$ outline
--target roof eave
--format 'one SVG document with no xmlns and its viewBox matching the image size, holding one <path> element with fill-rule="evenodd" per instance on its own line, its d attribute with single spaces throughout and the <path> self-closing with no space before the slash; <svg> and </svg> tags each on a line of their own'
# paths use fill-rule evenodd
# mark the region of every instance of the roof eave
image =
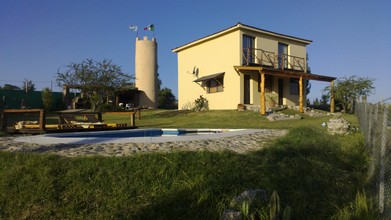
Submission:
<svg viewBox="0 0 391 220">
<path fill-rule="evenodd" d="M 212 34 L 202 38 L 200 38 L 184 45 L 172 49 L 172 52 L 179 52 L 195 45 L 203 42 L 217 37 L 236 30 L 241 29 L 253 31 L 270 35 L 277 37 L 279 37 L 296 41 L 303 43 L 307 45 L 313 42 L 310 40 L 305 39 L 292 36 L 278 33 L 270 31 L 265 30 L 247 25 L 241 24 L 242 23 L 237 23 L 237 24 L 221 31 Z"/>
</svg>

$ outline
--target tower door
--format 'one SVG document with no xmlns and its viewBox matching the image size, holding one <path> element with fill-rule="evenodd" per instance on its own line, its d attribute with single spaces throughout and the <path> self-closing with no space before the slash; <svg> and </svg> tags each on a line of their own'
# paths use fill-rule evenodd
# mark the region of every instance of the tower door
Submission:
<svg viewBox="0 0 391 220">
<path fill-rule="evenodd" d="M 250 104 L 250 75 L 244 75 L 244 87 L 243 85 L 244 91 L 244 104 Z"/>
</svg>

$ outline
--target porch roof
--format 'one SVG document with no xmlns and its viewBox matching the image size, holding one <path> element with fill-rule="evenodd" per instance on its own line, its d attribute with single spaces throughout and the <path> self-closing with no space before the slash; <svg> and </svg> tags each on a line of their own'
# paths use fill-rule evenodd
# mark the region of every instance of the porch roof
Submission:
<svg viewBox="0 0 391 220">
<path fill-rule="evenodd" d="M 238 74 L 241 72 L 243 73 L 248 72 L 255 72 L 253 71 L 259 72 L 263 72 L 266 74 L 283 77 L 295 78 L 299 78 L 302 77 L 305 79 L 330 82 L 335 80 L 337 78 L 335 77 L 316 74 L 312 74 L 298 71 L 290 70 L 284 69 L 286 70 L 281 70 L 268 67 L 256 66 L 234 66 L 234 68 Z"/>
<path fill-rule="evenodd" d="M 219 78 L 219 77 L 224 75 L 226 73 L 224 72 L 220 72 L 222 73 L 218 73 L 205 76 L 199 78 L 193 81 L 196 82 L 200 82 L 205 81 L 211 79 Z"/>
</svg>

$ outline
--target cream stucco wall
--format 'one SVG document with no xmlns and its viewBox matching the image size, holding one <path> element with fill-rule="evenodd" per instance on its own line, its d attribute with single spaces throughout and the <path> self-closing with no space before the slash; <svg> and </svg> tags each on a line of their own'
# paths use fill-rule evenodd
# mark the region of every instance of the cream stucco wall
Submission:
<svg viewBox="0 0 391 220">
<path fill-rule="evenodd" d="M 234 65 L 238 65 L 240 60 L 240 46 L 241 44 L 239 31 L 235 31 L 215 39 L 193 46 L 182 51 L 178 52 L 178 108 L 180 109 L 185 108 L 201 95 L 208 99 L 210 109 L 235 109 L 240 102 L 240 77 L 233 68 Z M 224 79 L 224 91 L 216 93 L 207 93 L 206 87 L 201 87 L 200 83 L 192 82 L 198 78 L 222 72 L 225 72 Z M 198 72 L 198 76 L 192 74 L 194 67 Z"/>
</svg>

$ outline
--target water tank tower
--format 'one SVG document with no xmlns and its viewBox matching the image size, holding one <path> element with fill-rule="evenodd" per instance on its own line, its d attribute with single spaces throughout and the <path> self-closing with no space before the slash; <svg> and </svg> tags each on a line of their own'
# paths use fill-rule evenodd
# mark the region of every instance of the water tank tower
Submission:
<svg viewBox="0 0 391 220">
<path fill-rule="evenodd" d="M 152 108 L 157 108 L 157 60 L 157 43 L 155 38 L 152 38 L 152 40 L 148 40 L 148 37 L 144 36 L 142 40 L 137 37 L 135 47 L 135 73 L 136 81 L 135 79 L 136 86 L 140 92 L 139 101 L 139 105 L 142 106 Z"/>
</svg>

